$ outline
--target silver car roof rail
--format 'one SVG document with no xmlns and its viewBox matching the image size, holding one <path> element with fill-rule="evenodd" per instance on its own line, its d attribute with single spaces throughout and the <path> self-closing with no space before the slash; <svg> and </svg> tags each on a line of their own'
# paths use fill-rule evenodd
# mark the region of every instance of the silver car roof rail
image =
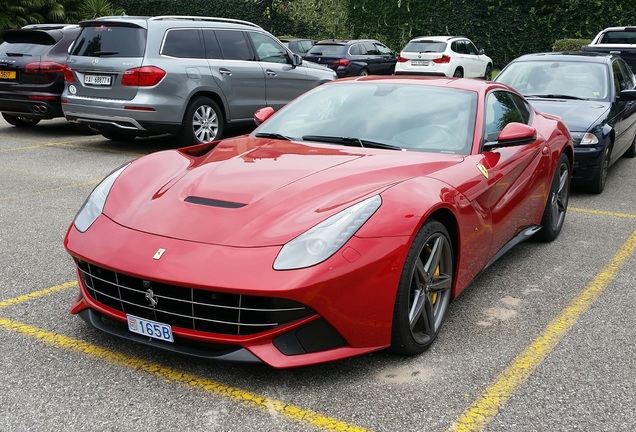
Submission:
<svg viewBox="0 0 636 432">
<path fill-rule="evenodd" d="M 248 25 L 259 29 L 263 29 L 260 26 L 251 22 L 243 20 L 227 18 L 196 16 L 167 15 L 163 16 L 158 16 L 152 17 L 148 19 L 149 21 L 160 20 L 178 20 L 180 19 L 184 20 L 201 21 L 218 22 L 222 22 L 239 24 Z"/>
<path fill-rule="evenodd" d="M 21 29 L 38 29 L 44 30 L 67 29 L 80 27 L 76 24 L 58 24 L 52 23 L 54 24 L 32 24 L 26 25 L 21 27 Z"/>
</svg>

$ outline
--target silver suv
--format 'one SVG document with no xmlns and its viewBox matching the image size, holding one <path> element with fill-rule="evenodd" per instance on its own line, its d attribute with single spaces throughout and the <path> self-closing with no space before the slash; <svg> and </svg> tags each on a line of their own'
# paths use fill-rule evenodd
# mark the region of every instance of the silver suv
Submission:
<svg viewBox="0 0 636 432">
<path fill-rule="evenodd" d="M 233 19 L 180 16 L 124 17 L 105 17 L 80 23 L 82 30 L 71 48 L 64 74 L 65 88 L 62 97 L 62 109 L 67 120 L 97 128 L 107 139 L 125 141 L 136 137 L 168 133 L 176 135 L 184 146 L 222 138 L 225 125 L 252 121 L 256 109 L 268 106 L 278 109 L 308 89 L 337 78 L 332 70 L 303 60 L 284 47 L 279 40 L 253 23 Z"/>
</svg>

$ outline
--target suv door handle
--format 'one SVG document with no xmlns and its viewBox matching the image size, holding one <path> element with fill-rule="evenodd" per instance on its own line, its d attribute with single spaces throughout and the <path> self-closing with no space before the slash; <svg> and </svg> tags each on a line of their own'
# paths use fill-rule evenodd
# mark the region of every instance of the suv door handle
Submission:
<svg viewBox="0 0 636 432">
<path fill-rule="evenodd" d="M 230 76 L 232 75 L 232 72 L 229 70 L 225 68 L 220 68 L 219 71 L 221 75 Z"/>
<path fill-rule="evenodd" d="M 277 73 L 274 71 L 270 69 L 268 69 L 267 71 L 266 69 L 266 74 L 270 76 L 277 76 Z"/>
</svg>

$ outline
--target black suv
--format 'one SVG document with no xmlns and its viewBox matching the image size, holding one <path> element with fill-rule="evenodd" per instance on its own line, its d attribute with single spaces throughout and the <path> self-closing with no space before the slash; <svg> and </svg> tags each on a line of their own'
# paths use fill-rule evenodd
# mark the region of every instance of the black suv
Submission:
<svg viewBox="0 0 636 432">
<path fill-rule="evenodd" d="M 334 70 L 339 78 L 350 76 L 383 75 L 393 75 L 397 58 L 396 53 L 383 44 L 376 40 L 334 40 L 319 41 L 308 51 L 304 58 L 305 60 L 325 65 Z"/>
<path fill-rule="evenodd" d="M 7 122 L 18 127 L 28 127 L 36 125 L 40 120 L 63 117 L 60 98 L 64 87 L 63 71 L 69 47 L 81 30 L 78 25 L 53 24 L 35 24 L 16 29 L 4 31 L 2 35 L 3 42 L 0 46 L 0 111 Z"/>
</svg>

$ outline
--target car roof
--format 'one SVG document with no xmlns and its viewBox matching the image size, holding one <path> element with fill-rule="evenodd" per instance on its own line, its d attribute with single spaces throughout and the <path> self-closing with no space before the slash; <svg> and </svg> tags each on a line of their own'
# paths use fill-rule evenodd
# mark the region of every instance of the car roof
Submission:
<svg viewBox="0 0 636 432">
<path fill-rule="evenodd" d="M 316 43 L 316 45 L 326 45 L 330 44 L 335 45 L 344 45 L 363 42 L 376 42 L 380 43 L 380 42 L 374 39 L 353 39 L 349 40 L 333 39 L 330 39 L 326 40 L 321 40 Z"/>
<path fill-rule="evenodd" d="M 106 16 L 80 22 L 80 26 L 90 26 L 102 24 L 105 22 L 124 23 L 136 24 L 137 26 L 146 28 L 149 22 L 185 23 L 190 26 L 192 22 L 215 24 L 220 26 L 237 27 L 243 28 L 248 27 L 254 28 L 262 30 L 262 27 L 248 21 L 236 19 L 217 17 L 178 15 L 164 15 L 148 17 L 149 16 L 130 16 L 124 15 L 122 16 Z"/>
<path fill-rule="evenodd" d="M 413 41 L 429 40 L 434 41 L 440 41 L 447 42 L 453 39 L 468 39 L 462 36 L 419 36 L 410 40 Z"/>
<path fill-rule="evenodd" d="M 513 61 L 553 60 L 569 61 L 578 62 L 584 62 L 605 63 L 610 60 L 619 56 L 610 53 L 596 52 L 568 51 L 564 51 L 562 52 L 550 52 L 527 54 L 517 58 Z"/>
</svg>

